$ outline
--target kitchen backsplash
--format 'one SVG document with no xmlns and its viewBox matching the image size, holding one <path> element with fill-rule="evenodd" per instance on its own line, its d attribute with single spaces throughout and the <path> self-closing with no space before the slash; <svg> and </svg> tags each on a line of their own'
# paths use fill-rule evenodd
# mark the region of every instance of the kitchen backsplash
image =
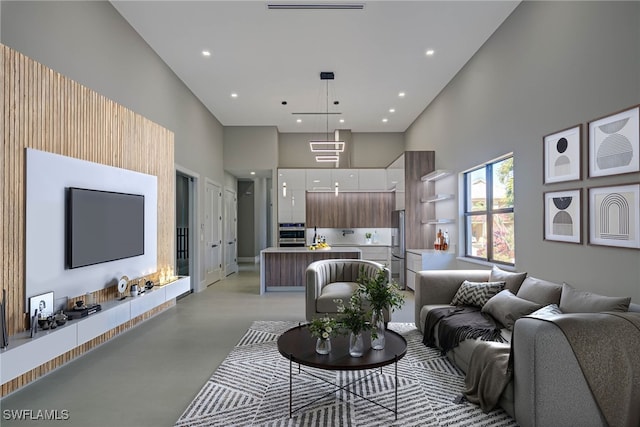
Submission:
<svg viewBox="0 0 640 427">
<path fill-rule="evenodd" d="M 363 245 L 367 244 L 366 233 L 372 233 L 371 244 L 390 246 L 392 241 L 391 237 L 393 228 L 352 228 L 346 229 L 324 228 L 317 228 L 317 235 L 325 237 L 328 245 Z M 306 228 L 306 237 L 307 245 L 312 243 L 314 235 L 314 228 Z"/>
</svg>

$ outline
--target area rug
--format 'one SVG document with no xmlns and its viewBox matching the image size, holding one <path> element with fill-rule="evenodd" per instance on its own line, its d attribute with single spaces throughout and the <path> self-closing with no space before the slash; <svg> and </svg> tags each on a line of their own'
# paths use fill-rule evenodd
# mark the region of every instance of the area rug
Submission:
<svg viewBox="0 0 640 427">
<path fill-rule="evenodd" d="M 393 413 L 356 396 L 342 392 L 332 393 L 327 397 L 304 408 L 289 417 L 289 361 L 277 351 L 277 339 L 281 333 L 298 324 L 293 322 L 256 321 L 214 373 L 176 423 L 176 427 L 195 426 L 382 426 L 488 426 L 497 427 L 516 426 L 515 421 L 501 408 L 486 414 L 477 406 L 465 401 L 459 404 L 454 402 L 464 387 L 464 374 L 437 351 L 422 345 L 422 336 L 413 324 L 406 323 L 390 323 L 388 327 L 404 336 L 408 345 L 406 356 L 398 362 L 398 420 Z M 390 408 L 394 408 L 394 365 L 383 367 L 382 374 L 357 384 L 357 393 Z M 307 375 L 299 375 L 294 378 L 295 407 L 302 405 L 331 390 L 325 382 Z M 360 371 L 341 372 L 313 370 L 320 378 L 340 383 L 352 380 L 363 375 Z"/>
</svg>

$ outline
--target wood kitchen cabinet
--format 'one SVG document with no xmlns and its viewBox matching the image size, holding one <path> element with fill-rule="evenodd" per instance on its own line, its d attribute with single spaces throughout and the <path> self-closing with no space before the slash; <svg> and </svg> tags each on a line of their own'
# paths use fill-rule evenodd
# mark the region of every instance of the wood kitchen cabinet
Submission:
<svg viewBox="0 0 640 427">
<path fill-rule="evenodd" d="M 333 192 L 319 193 L 306 192 L 306 226 L 315 226 L 323 228 L 359 228 L 368 227 L 387 228 L 391 227 L 391 215 L 394 205 L 394 194 L 389 192 L 339 192 L 337 198 Z"/>
</svg>

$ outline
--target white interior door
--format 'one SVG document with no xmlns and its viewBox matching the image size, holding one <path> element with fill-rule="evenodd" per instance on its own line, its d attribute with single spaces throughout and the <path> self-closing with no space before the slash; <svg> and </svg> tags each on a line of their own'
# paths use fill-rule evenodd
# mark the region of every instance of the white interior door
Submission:
<svg viewBox="0 0 640 427">
<path fill-rule="evenodd" d="M 205 242 L 205 280 L 208 285 L 221 279 L 222 273 L 222 196 L 221 187 L 212 181 L 207 179 L 205 185 L 206 189 L 205 196 L 205 220 L 204 224 Z"/>
<path fill-rule="evenodd" d="M 225 189 L 224 203 L 225 209 L 224 221 L 225 225 L 224 239 L 225 243 L 225 274 L 229 275 L 238 271 L 237 258 L 237 197 L 236 192 L 230 189 Z"/>
</svg>

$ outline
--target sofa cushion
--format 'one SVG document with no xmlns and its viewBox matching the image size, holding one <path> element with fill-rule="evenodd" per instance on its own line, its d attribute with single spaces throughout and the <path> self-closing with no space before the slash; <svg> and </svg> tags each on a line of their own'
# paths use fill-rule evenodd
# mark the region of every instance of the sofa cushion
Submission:
<svg viewBox="0 0 640 427">
<path fill-rule="evenodd" d="M 491 282 L 472 282 L 465 280 L 459 288 L 453 298 L 451 305 L 465 305 L 481 307 L 492 297 L 505 288 L 505 281 Z"/>
<path fill-rule="evenodd" d="M 337 307 L 333 299 L 342 299 L 345 304 L 347 304 L 352 295 L 359 285 L 354 282 L 334 282 L 328 284 L 322 288 L 321 294 L 316 298 L 316 308 L 318 313 L 337 313 Z"/>
<path fill-rule="evenodd" d="M 519 297 L 539 304 L 545 306 L 545 305 L 554 304 L 558 305 L 560 302 L 560 298 L 562 291 L 562 285 L 555 283 L 539 279 L 529 276 L 523 282 L 519 290 L 515 295 Z"/>
<path fill-rule="evenodd" d="M 551 317 L 556 315 L 563 314 L 562 312 L 556 304 L 550 304 L 543 307 L 529 314 L 529 317 L 535 317 L 543 319 Z"/>
<path fill-rule="evenodd" d="M 515 321 L 521 317 L 529 314 L 541 308 L 541 305 L 518 297 L 506 288 L 494 296 L 483 306 L 481 311 L 489 314 L 506 328 L 512 330 Z"/>
<path fill-rule="evenodd" d="M 517 294 L 519 290 L 521 285 L 527 276 L 527 272 L 511 272 L 503 270 L 495 265 L 491 269 L 489 282 L 504 281 L 505 283 L 505 289 L 510 290 L 513 294 Z"/>
<path fill-rule="evenodd" d="M 595 313 L 607 311 L 624 312 L 628 311 L 631 297 L 612 297 L 604 296 L 585 291 L 580 291 L 563 282 L 559 308 L 565 313 Z"/>
</svg>

